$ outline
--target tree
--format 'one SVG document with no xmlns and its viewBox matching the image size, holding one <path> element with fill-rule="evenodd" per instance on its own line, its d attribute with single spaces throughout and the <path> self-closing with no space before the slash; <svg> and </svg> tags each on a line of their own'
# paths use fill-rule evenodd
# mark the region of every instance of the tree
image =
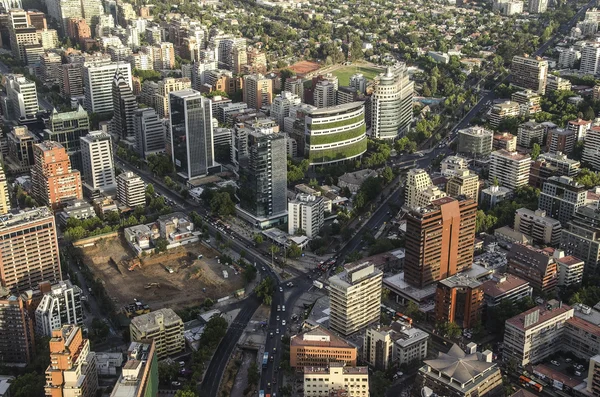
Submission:
<svg viewBox="0 0 600 397">
<path fill-rule="evenodd" d="M 582 168 L 578 175 L 575 178 L 575 180 L 585 186 L 585 188 L 589 189 L 594 187 L 600 185 L 600 177 L 597 173 L 590 170 L 586 168 Z"/>
<path fill-rule="evenodd" d="M 302 250 L 296 243 L 292 243 L 288 249 L 287 250 L 287 256 L 290 258 L 297 258 L 301 256 L 302 254 Z"/>
<path fill-rule="evenodd" d="M 386 166 L 383 170 L 381 174 L 385 184 L 387 184 L 391 182 L 394 177 L 394 174 L 391 168 L 392 167 Z"/>
<path fill-rule="evenodd" d="M 211 213 L 216 215 L 223 216 L 233 215 L 235 212 L 235 204 L 231 198 L 230 194 L 226 191 L 222 191 L 214 194 L 210 202 Z"/>
<path fill-rule="evenodd" d="M 10 395 L 14 397 L 19 397 L 44 396 L 45 375 L 42 373 L 29 372 L 15 378 L 10 384 Z"/>
<path fill-rule="evenodd" d="M 539 144 L 534 142 L 531 153 L 531 159 L 535 161 L 539 156 L 541 153 L 541 148 Z"/>
<path fill-rule="evenodd" d="M 274 289 L 274 284 L 272 278 L 268 277 L 261 281 L 256 287 L 254 291 L 258 297 L 262 299 L 263 303 L 266 305 L 270 305 L 272 301 L 272 297 Z"/>
<path fill-rule="evenodd" d="M 381 371 L 376 371 L 373 375 L 371 383 L 371 387 L 370 390 L 372 395 L 377 396 L 384 396 L 391 383 L 391 381 L 387 378 L 385 373 Z"/>
<path fill-rule="evenodd" d="M 155 251 L 158 253 L 167 251 L 168 242 L 165 238 L 161 237 L 159 237 L 154 241 Z"/>
<path fill-rule="evenodd" d="M 247 380 L 249 385 L 258 385 L 258 383 L 260 379 L 260 374 L 259 369 L 257 364 L 253 361 L 250 365 L 248 369 Z"/>
<path fill-rule="evenodd" d="M 254 242 L 258 245 L 263 243 L 264 239 L 262 235 L 260 234 L 254 234 L 253 238 Z"/>
<path fill-rule="evenodd" d="M 179 372 L 179 366 L 177 362 L 168 363 L 165 361 L 160 361 L 158 366 L 159 382 L 162 384 L 168 384 L 172 381 L 177 379 Z"/>
<path fill-rule="evenodd" d="M 198 395 L 194 391 L 190 390 L 178 390 L 174 396 L 175 397 L 197 397 Z"/>
<path fill-rule="evenodd" d="M 154 197 L 155 191 L 153 184 L 147 184 L 145 191 L 146 194 Z"/>
</svg>

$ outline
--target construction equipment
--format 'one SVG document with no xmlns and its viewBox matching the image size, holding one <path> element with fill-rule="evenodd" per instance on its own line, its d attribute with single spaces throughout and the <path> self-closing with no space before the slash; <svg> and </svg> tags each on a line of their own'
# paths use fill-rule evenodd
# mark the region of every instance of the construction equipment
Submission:
<svg viewBox="0 0 600 397">
<path fill-rule="evenodd" d="M 122 265 L 126 267 L 130 271 L 132 271 L 137 267 L 141 268 L 141 262 L 138 258 L 134 258 L 132 259 L 125 259 L 121 261 Z"/>
</svg>

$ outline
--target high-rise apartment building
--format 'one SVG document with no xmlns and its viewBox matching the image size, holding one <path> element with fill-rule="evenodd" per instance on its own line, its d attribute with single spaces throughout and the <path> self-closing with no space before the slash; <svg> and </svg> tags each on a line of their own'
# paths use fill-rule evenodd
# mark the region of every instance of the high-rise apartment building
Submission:
<svg viewBox="0 0 600 397">
<path fill-rule="evenodd" d="M 71 396 L 92 397 L 96 395 L 98 384 L 97 363 L 95 353 L 90 350 L 90 343 L 88 339 L 83 338 L 82 329 L 78 326 L 70 324 L 52 331 L 52 337 L 50 341 L 50 364 L 46 370 L 46 376 L 45 395 L 49 397 Z"/>
<path fill-rule="evenodd" d="M 314 87 L 313 94 L 313 103 L 315 107 L 320 108 L 324 108 L 334 106 L 336 105 L 337 89 L 337 85 L 333 82 L 326 79 L 322 79 L 324 80 L 317 81 Z"/>
<path fill-rule="evenodd" d="M 304 380 L 303 384 L 304 390 L 303 394 L 307 397 L 318 397 L 328 395 L 334 395 L 349 397 L 363 397 L 369 395 L 369 374 L 368 367 L 350 367 L 337 363 L 333 363 L 326 367 L 304 367 Z"/>
<path fill-rule="evenodd" d="M 446 184 L 446 194 L 451 197 L 455 197 L 464 196 L 477 202 L 479 194 L 479 178 L 477 174 L 473 174 L 468 170 L 460 170 L 454 175 L 449 178 Z"/>
<path fill-rule="evenodd" d="M 145 184 L 141 177 L 131 172 L 123 172 L 117 178 L 117 198 L 120 203 L 130 208 L 134 208 L 140 206 L 144 207 L 146 203 L 145 196 Z"/>
<path fill-rule="evenodd" d="M 62 58 L 58 53 L 52 52 L 45 52 L 40 58 L 41 79 L 47 87 L 51 87 L 54 85 L 60 85 L 62 81 L 61 76 L 62 62 Z"/>
<path fill-rule="evenodd" d="M 436 323 L 455 323 L 464 328 L 468 328 L 472 327 L 480 321 L 484 300 L 484 295 L 482 285 L 479 281 L 466 275 L 457 274 L 446 279 L 439 281 L 437 285 L 435 299 L 435 311 Z"/>
<path fill-rule="evenodd" d="M 20 296 L 11 294 L 8 288 L 0 286 L 0 330 L 0 359 L 4 365 L 28 365 L 33 358 L 35 350 L 34 337 L 33 322 L 23 300 Z"/>
<path fill-rule="evenodd" d="M 165 150 L 165 131 L 166 129 L 164 124 L 153 108 L 143 108 L 135 111 L 133 115 L 133 123 L 136 140 L 136 149 L 140 156 L 144 158 L 151 154 L 163 153 Z"/>
<path fill-rule="evenodd" d="M 55 218 L 49 209 L 44 207 L 34 209 L 24 210 L 7 216 L 0 226 L 0 276 L 1 285 L 14 293 L 20 293 L 26 290 L 36 288 L 40 282 L 45 281 L 55 283 L 61 280 L 61 273 L 55 222 Z"/>
<path fill-rule="evenodd" d="M 308 238 L 315 238 L 324 224 L 325 200 L 323 197 L 310 195 L 309 194 L 299 193 L 296 198 L 288 203 L 288 233 L 292 235 L 296 234 L 301 229 Z"/>
<path fill-rule="evenodd" d="M 417 168 L 413 168 L 408 171 L 405 187 L 405 206 L 414 208 L 418 207 L 419 197 L 419 193 L 425 190 L 433 185 L 432 181 L 429 175 L 425 170 Z"/>
<path fill-rule="evenodd" d="M 14 126 L 7 135 L 8 151 L 8 156 L 5 157 L 5 163 L 10 170 L 20 173 L 29 171 L 34 164 L 33 149 L 33 144 L 37 141 L 37 137 L 25 126 Z"/>
<path fill-rule="evenodd" d="M 523 147 L 530 148 L 533 146 L 533 143 L 537 143 L 541 145 L 543 141 L 545 130 L 544 126 L 540 123 L 535 122 L 535 120 L 530 120 L 530 121 L 520 124 L 518 128 L 518 145 Z"/>
<path fill-rule="evenodd" d="M 157 83 L 157 93 L 154 99 L 156 104 L 156 110 L 160 118 L 169 118 L 170 107 L 169 106 L 169 94 L 172 92 L 185 90 L 191 88 L 191 79 L 183 77 L 185 78 L 166 78 Z"/>
<path fill-rule="evenodd" d="M 58 329 L 70 324 L 79 326 L 83 325 L 83 311 L 81 301 L 82 290 L 77 286 L 72 284 L 69 280 L 65 280 L 51 286 L 51 290 L 45 293 L 35 311 L 35 331 L 37 335 L 51 337 L 53 330 Z"/>
<path fill-rule="evenodd" d="M 390 327 L 381 327 L 380 325 L 376 325 L 367 328 L 365 335 L 363 350 L 364 352 L 364 361 L 377 370 L 387 370 L 389 366 L 393 364 L 394 342 L 395 331 Z"/>
<path fill-rule="evenodd" d="M 529 12 L 532 13 L 545 13 L 547 9 L 548 5 L 548 0 L 531 0 L 529 3 Z"/>
<path fill-rule="evenodd" d="M 572 153 L 574 149 L 577 142 L 577 135 L 576 131 L 567 129 L 557 128 L 553 128 L 548 130 L 547 134 L 546 145 L 546 151 L 553 153 L 561 153 L 568 154 Z"/>
<path fill-rule="evenodd" d="M 261 74 L 250 75 L 244 76 L 243 91 L 243 101 L 247 104 L 249 108 L 253 108 L 259 110 L 264 106 L 268 106 L 272 104 L 273 90 L 273 82 L 271 79 L 267 78 Z"/>
<path fill-rule="evenodd" d="M 586 391 L 593 396 L 600 395 L 600 355 L 596 355 L 591 357 L 589 363 L 589 367 L 588 371 Z"/>
<path fill-rule="evenodd" d="M 591 168 L 595 171 L 600 171 L 600 126 L 593 126 L 588 132 L 585 139 L 583 152 L 582 159 L 585 163 L 589 164 Z"/>
<path fill-rule="evenodd" d="M 135 137 L 133 122 L 134 113 L 138 106 L 136 97 L 133 93 L 129 83 L 125 78 L 121 71 L 118 69 L 113 78 L 112 87 L 113 116 L 111 124 L 112 126 L 112 133 L 121 139 L 129 140 L 133 140 Z"/>
<path fill-rule="evenodd" d="M 301 104 L 301 98 L 297 95 L 287 91 L 283 91 L 273 99 L 273 102 L 271 108 L 271 116 L 279 125 L 280 129 L 284 129 L 284 119 L 289 116 L 291 107 L 296 106 Z"/>
<path fill-rule="evenodd" d="M 152 397 L 158 395 L 158 386 L 159 382 L 158 371 L 158 363 L 154 341 L 149 341 L 144 343 L 138 342 L 131 342 L 127 352 L 127 361 L 124 366 L 121 374 L 114 387 L 110 397 Z"/>
<path fill-rule="evenodd" d="M 445 197 L 435 201 L 427 208 L 411 209 L 407 214 L 407 218 L 405 270 L 405 281 L 420 288 L 432 284 L 471 267 L 474 252 L 475 222 L 477 207 L 476 201 L 469 199 L 457 200 L 449 197 Z"/>
<path fill-rule="evenodd" d="M 569 221 L 572 220 L 578 208 L 585 205 L 587 193 L 585 187 L 577 182 L 573 178 L 566 176 L 552 176 L 547 179 L 542 188 L 538 202 L 538 208 L 544 211 L 549 216 L 560 221 L 563 226 L 566 226 Z"/>
<path fill-rule="evenodd" d="M 8 189 L 8 185 L 5 173 L 1 165 L 0 166 L 0 215 L 4 215 L 9 211 L 11 207 L 10 202 L 10 198 Z"/>
<path fill-rule="evenodd" d="M 35 162 L 32 168 L 31 173 L 34 196 L 44 205 L 57 208 L 66 201 L 74 199 L 82 199 L 82 185 L 80 171 L 72 169 L 69 157 L 64 147 L 59 143 L 51 141 L 46 141 L 34 145 L 34 156 Z"/>
<path fill-rule="evenodd" d="M 587 42 L 584 46 L 581 51 L 580 72 L 584 74 L 588 74 L 593 75 L 597 74 L 600 70 L 600 43 L 594 42 Z"/>
<path fill-rule="evenodd" d="M 598 273 L 600 265 L 600 210 L 596 204 L 589 204 L 578 207 L 572 218 L 563 229 L 561 239 L 560 247 L 568 255 L 572 255 L 583 260 L 585 263 L 584 275 L 594 275 Z"/>
<path fill-rule="evenodd" d="M 35 117 L 39 109 L 36 86 L 34 82 L 21 75 L 8 74 L 4 76 L 4 85 L 6 88 L 10 118 L 15 120 Z"/>
<path fill-rule="evenodd" d="M 213 128 L 211 100 L 204 97 L 197 91 L 190 89 L 170 92 L 170 140 L 167 144 L 167 151 L 171 156 L 177 172 L 182 177 L 188 180 L 207 175 L 210 168 L 214 166 Z"/>
<path fill-rule="evenodd" d="M 362 262 L 364 263 L 346 264 L 342 272 L 329 278 L 330 306 L 330 327 L 333 331 L 343 335 L 349 335 L 370 324 L 379 321 L 380 313 L 381 294 L 383 273 L 370 262 Z"/>
<path fill-rule="evenodd" d="M 458 131 L 458 152 L 468 156 L 477 157 L 484 157 L 488 155 L 492 152 L 493 138 L 493 132 L 479 126 L 473 126 Z"/>
<path fill-rule="evenodd" d="M 489 113 L 489 121 L 491 126 L 498 128 L 501 122 L 505 119 L 512 117 L 516 117 L 520 116 L 521 112 L 521 106 L 517 102 L 511 101 L 503 101 L 505 102 L 494 104 Z"/>
<path fill-rule="evenodd" d="M 130 325 L 131 340 L 137 342 L 147 340 L 154 340 L 156 350 L 157 358 L 162 359 L 173 354 L 179 353 L 185 349 L 184 328 L 183 322 L 179 316 L 170 308 L 164 308 L 133 318 Z"/>
<path fill-rule="evenodd" d="M 114 111 L 113 105 L 112 86 L 113 79 L 118 70 L 122 75 L 124 80 L 129 86 L 132 91 L 133 87 L 132 82 L 131 65 L 128 63 L 108 63 L 101 62 L 86 64 L 83 68 L 83 77 L 85 96 L 85 108 L 88 112 L 101 113 L 109 113 Z"/>
<path fill-rule="evenodd" d="M 371 136 L 378 139 L 393 139 L 408 132 L 412 118 L 412 99 L 414 91 L 414 84 L 409 78 L 407 70 L 405 65 L 401 63 L 393 67 L 388 67 L 384 73 L 380 75 L 375 84 L 371 98 Z"/>
<path fill-rule="evenodd" d="M 294 368 L 301 368 L 307 366 L 325 367 L 331 363 L 341 362 L 349 366 L 355 366 L 357 361 L 357 348 L 351 345 L 337 335 L 325 328 L 319 326 L 303 332 L 290 338 L 290 365 Z"/>
<path fill-rule="evenodd" d="M 525 90 L 516 92 L 511 95 L 511 101 L 518 103 L 520 108 L 519 113 L 520 116 L 524 116 L 526 117 L 542 111 L 541 106 L 541 96 L 540 94 L 529 89 Z"/>
<path fill-rule="evenodd" d="M 531 164 L 531 157 L 517 152 L 509 152 L 505 150 L 491 152 L 490 161 L 489 179 L 493 180 L 497 179 L 500 186 L 506 187 L 514 190 L 514 189 L 524 186 L 528 184 Z"/>
<path fill-rule="evenodd" d="M 526 245 L 522 244 L 513 244 L 507 256 L 508 261 L 507 272 L 516 276 L 529 282 L 532 287 L 540 293 L 551 293 L 555 290 L 558 280 L 558 268 L 556 262 L 549 252 Z"/>
<path fill-rule="evenodd" d="M 82 170 L 82 162 L 80 149 L 81 147 L 81 138 L 89 133 L 90 129 L 90 123 L 88 113 L 79 105 L 77 110 L 69 112 L 59 113 L 54 109 L 47 122 L 44 131 L 44 140 L 54 141 L 62 145 L 67 152 L 70 159 L 72 168 L 78 170 Z"/>
<path fill-rule="evenodd" d="M 530 172 L 529 184 L 534 187 L 541 189 L 546 182 L 551 177 L 560 177 L 558 176 L 574 177 L 579 173 L 581 164 L 578 160 L 570 159 L 564 154 L 560 153 L 544 153 L 539 155 L 537 159 L 532 164 Z"/>
<path fill-rule="evenodd" d="M 540 209 L 533 211 L 526 208 L 520 208 L 515 212 L 514 229 L 515 230 L 533 238 L 534 243 L 552 246 L 557 246 L 560 242 L 562 228 L 561 223 L 557 220 L 547 216 L 545 211 Z"/>
<path fill-rule="evenodd" d="M 564 251 L 558 249 L 554 251 L 553 256 L 558 266 L 558 287 L 571 287 L 582 283 L 585 265 L 584 261 L 571 255 L 565 255 Z"/>
<path fill-rule="evenodd" d="M 589 131 L 592 126 L 592 121 L 584 120 L 579 118 L 577 119 L 568 121 L 567 125 L 567 129 L 575 132 L 576 137 L 577 141 L 583 141 L 586 136 L 587 132 Z"/>
<path fill-rule="evenodd" d="M 287 180 L 287 148 L 285 135 L 276 133 L 264 133 L 256 131 L 252 131 L 247 134 L 248 144 L 248 154 L 239 158 L 241 184 L 238 194 L 240 202 L 237 214 L 261 229 L 279 224 L 284 224 L 288 219 L 286 190 Z"/>
<path fill-rule="evenodd" d="M 84 95 L 83 72 L 83 63 L 67 63 L 61 65 L 60 74 L 60 87 L 62 95 L 68 97 L 75 97 Z"/>
<path fill-rule="evenodd" d="M 511 85 L 523 89 L 530 89 L 542 95 L 545 94 L 546 82 L 548 71 L 548 61 L 542 59 L 538 57 L 534 58 L 526 55 L 524 56 L 514 56 L 512 60 L 511 69 Z"/>
<path fill-rule="evenodd" d="M 114 191 L 116 188 L 116 182 L 114 168 L 112 140 L 110 135 L 102 131 L 91 131 L 85 136 L 81 138 L 81 144 L 82 162 L 83 168 L 82 172 L 84 185 L 90 192 L 99 191 Z"/>
<path fill-rule="evenodd" d="M 68 21 L 71 18 L 83 18 L 83 12 L 81 4 L 81 0 L 46 0 L 46 5 L 48 9 L 48 15 L 55 20 L 65 36 L 67 31 Z"/>
</svg>

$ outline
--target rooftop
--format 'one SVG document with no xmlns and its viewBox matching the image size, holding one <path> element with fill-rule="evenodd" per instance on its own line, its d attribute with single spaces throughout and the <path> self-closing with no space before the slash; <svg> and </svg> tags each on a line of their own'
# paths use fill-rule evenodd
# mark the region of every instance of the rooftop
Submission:
<svg viewBox="0 0 600 397">
<path fill-rule="evenodd" d="M 307 113 L 312 116 L 328 115 L 332 113 L 342 112 L 352 110 L 364 106 L 364 102 L 360 101 L 350 103 L 332 106 L 331 107 L 319 108 L 311 109 L 307 110 Z"/>
<path fill-rule="evenodd" d="M 475 279 L 465 274 L 457 274 L 440 281 L 439 283 L 447 287 L 452 288 L 459 288 L 464 287 L 473 288 L 477 288 L 481 286 L 481 283 Z"/>
<path fill-rule="evenodd" d="M 546 306 L 540 305 L 521 313 L 516 316 L 506 320 L 507 323 L 512 325 L 523 331 L 527 330 L 536 326 L 542 324 L 568 312 L 573 309 L 569 306 L 562 304 L 556 307 L 550 305 Z"/>
<path fill-rule="evenodd" d="M 521 287 L 528 285 L 528 282 L 516 276 L 510 274 L 506 274 L 484 282 L 482 286 L 484 294 L 493 297 L 497 297 L 503 295 L 508 292 Z"/>
<path fill-rule="evenodd" d="M 580 380 L 573 378 L 563 373 L 543 364 L 540 364 L 533 367 L 533 371 L 544 375 L 551 380 L 555 380 L 562 383 L 564 385 L 573 388 L 580 384 L 581 382 Z"/>
<path fill-rule="evenodd" d="M 463 134 L 475 136 L 480 136 L 484 135 L 493 136 L 493 132 L 484 128 L 480 126 L 473 126 L 464 129 L 458 130 L 459 134 Z"/>
<path fill-rule="evenodd" d="M 353 374 L 357 375 L 361 374 L 364 375 L 368 375 L 368 367 L 343 367 L 336 365 L 333 363 L 328 367 L 304 367 L 304 375 L 315 374 L 327 374 L 331 373 L 331 370 L 335 368 L 342 368 L 344 374 Z"/>
<path fill-rule="evenodd" d="M 34 222 L 39 220 L 53 218 L 51 211 L 46 207 L 38 207 L 40 208 L 22 210 L 18 212 L 12 213 L 8 213 L 0 216 L 0 231 L 7 228 L 17 226 L 21 224 L 25 224 L 30 222 Z"/>
<path fill-rule="evenodd" d="M 530 161 L 531 159 L 529 155 L 519 153 L 515 151 L 511 152 L 504 149 L 500 149 L 502 150 L 498 150 L 491 153 L 492 156 L 498 156 L 513 160 L 520 161 Z"/>
<path fill-rule="evenodd" d="M 327 329 L 320 326 L 315 328 L 291 337 L 290 342 L 291 346 L 313 346 L 335 348 L 345 348 L 350 349 L 355 348 L 343 339 L 339 337 Z"/>
<path fill-rule="evenodd" d="M 567 323 L 579 329 L 583 330 L 587 333 L 595 336 L 600 338 L 600 327 L 583 319 L 579 317 L 575 316 L 566 321 Z"/>
<path fill-rule="evenodd" d="M 157 322 L 158 318 L 162 316 L 165 325 L 176 323 L 182 321 L 180 317 L 170 308 L 164 308 L 152 312 L 135 317 L 131 320 L 131 324 L 140 330 L 147 332 L 158 328 Z"/>
<path fill-rule="evenodd" d="M 477 353 L 473 354 L 466 354 L 458 345 L 454 344 L 447 353 L 440 352 L 437 359 L 429 360 L 424 360 L 425 364 L 438 371 L 449 378 L 456 380 L 463 385 L 474 380 L 485 372 L 496 366 L 494 363 L 482 361 Z M 456 383 L 450 383 L 457 387 Z"/>
</svg>

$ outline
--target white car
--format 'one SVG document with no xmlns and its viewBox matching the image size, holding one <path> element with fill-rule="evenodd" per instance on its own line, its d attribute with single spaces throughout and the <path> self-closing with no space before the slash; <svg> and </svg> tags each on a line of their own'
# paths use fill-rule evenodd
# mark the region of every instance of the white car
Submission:
<svg viewBox="0 0 600 397">
<path fill-rule="evenodd" d="M 276 329 L 276 334 L 279 334 L 280 332 L 279 328 Z"/>
<path fill-rule="evenodd" d="M 276 321 L 280 321 L 280 316 L 278 316 L 280 315 L 276 316 Z"/>
<path fill-rule="evenodd" d="M 551 363 L 552 364 L 556 366 L 560 366 L 560 363 L 555 360 L 552 360 Z"/>
<path fill-rule="evenodd" d="M 286 311 L 285 306 L 286 305 L 282 305 L 282 312 L 285 312 Z"/>
<path fill-rule="evenodd" d="M 282 320 L 282 326 L 285 326 L 286 324 L 286 320 Z"/>
<path fill-rule="evenodd" d="M 279 287 L 279 292 L 283 292 L 283 288 L 281 287 Z"/>
<path fill-rule="evenodd" d="M 281 306 L 279 305 L 278 304 L 277 309 L 278 312 L 281 311 Z"/>
</svg>

